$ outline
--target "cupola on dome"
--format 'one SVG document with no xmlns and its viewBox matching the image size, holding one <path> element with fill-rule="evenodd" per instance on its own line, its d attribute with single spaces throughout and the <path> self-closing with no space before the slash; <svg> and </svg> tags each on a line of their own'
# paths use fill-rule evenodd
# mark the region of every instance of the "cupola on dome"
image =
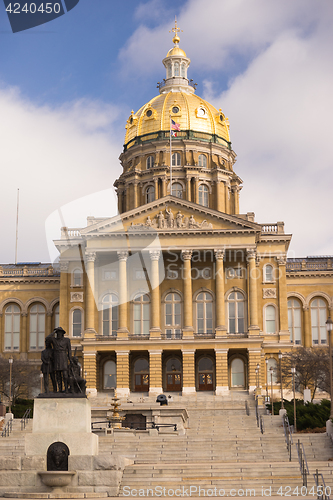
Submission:
<svg viewBox="0 0 333 500">
<path fill-rule="evenodd" d="M 136 112 L 132 112 L 126 123 L 125 149 L 144 141 L 160 139 L 170 131 L 170 119 L 174 120 L 180 127 L 177 137 L 205 140 L 220 143 L 230 148 L 229 123 L 221 109 L 217 110 L 214 106 L 195 94 L 195 87 L 187 77 L 187 71 L 190 64 L 190 60 L 179 46 L 180 39 L 177 33 L 181 31 L 177 26 L 177 20 L 172 31 L 176 34 L 173 38 L 174 47 L 169 50 L 166 58 L 162 61 L 166 71 L 166 78 L 159 85 L 159 95 L 153 98 Z"/>
</svg>

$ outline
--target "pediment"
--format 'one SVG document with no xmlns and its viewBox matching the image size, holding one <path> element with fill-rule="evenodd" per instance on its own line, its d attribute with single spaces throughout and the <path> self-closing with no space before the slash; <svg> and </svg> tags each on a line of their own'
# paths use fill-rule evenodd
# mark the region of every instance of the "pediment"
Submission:
<svg viewBox="0 0 333 500">
<path fill-rule="evenodd" d="M 163 232 L 186 232 L 191 231 L 202 232 L 212 231 L 233 232 L 253 232 L 261 231 L 261 226 L 255 223 L 236 216 L 232 216 L 218 211 L 203 207 L 197 204 L 176 198 L 171 196 L 168 196 L 111 218 L 99 219 L 91 220 L 91 224 L 80 232 L 82 236 L 93 236 L 127 232 L 129 233 L 138 232 L 148 232 L 152 231 Z"/>
</svg>

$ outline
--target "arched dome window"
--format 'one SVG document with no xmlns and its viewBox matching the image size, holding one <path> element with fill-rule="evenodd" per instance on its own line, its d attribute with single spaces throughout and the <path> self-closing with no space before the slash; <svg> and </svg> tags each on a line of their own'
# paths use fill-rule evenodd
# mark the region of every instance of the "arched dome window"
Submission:
<svg viewBox="0 0 333 500">
<path fill-rule="evenodd" d="M 148 186 L 146 190 L 146 203 L 149 203 L 155 200 L 155 190 L 154 186 Z"/>
<path fill-rule="evenodd" d="M 118 327 L 118 298 L 114 293 L 109 293 L 104 296 L 102 300 L 102 328 L 103 336 L 116 336 Z"/>
<path fill-rule="evenodd" d="M 209 334 L 213 333 L 213 298 L 211 294 L 207 292 L 202 292 L 197 295 L 196 299 L 197 333 L 200 334 Z"/>
<path fill-rule="evenodd" d="M 168 63 L 167 66 L 167 78 L 171 78 L 172 74 L 172 70 L 171 63 Z"/>
<path fill-rule="evenodd" d="M 146 162 L 146 168 L 149 169 L 154 167 L 154 157 L 152 156 L 148 156 Z"/>
<path fill-rule="evenodd" d="M 5 312 L 5 350 L 19 350 L 20 332 L 20 311 L 19 307 L 15 304 L 11 304 L 6 307 Z"/>
<path fill-rule="evenodd" d="M 229 294 L 227 301 L 228 303 L 228 315 L 229 329 L 229 333 L 245 333 L 245 298 L 243 294 L 239 292 L 233 292 Z"/>
<path fill-rule="evenodd" d="M 173 183 L 172 188 L 172 195 L 178 198 L 182 198 L 183 196 L 183 188 L 181 184 L 179 183 Z"/>
<path fill-rule="evenodd" d="M 198 163 L 200 167 L 206 168 L 207 166 L 207 159 L 206 155 L 200 154 L 198 159 Z"/>
<path fill-rule="evenodd" d="M 288 326 L 290 334 L 290 339 L 294 344 L 299 345 L 301 344 L 301 306 L 297 299 L 289 299 L 288 302 Z"/>
<path fill-rule="evenodd" d="M 181 65 L 181 75 L 184 79 L 186 76 L 186 67 L 184 61 Z"/>
<path fill-rule="evenodd" d="M 180 73 L 179 64 L 180 63 L 176 62 L 174 64 L 174 76 L 179 76 Z"/>
<path fill-rule="evenodd" d="M 208 207 L 209 205 L 209 190 L 207 186 L 203 184 L 199 186 L 199 204 L 205 207 Z"/>
<path fill-rule="evenodd" d="M 181 157 L 180 153 L 176 152 L 178 153 L 173 153 L 172 156 L 172 166 L 181 166 Z"/>
</svg>

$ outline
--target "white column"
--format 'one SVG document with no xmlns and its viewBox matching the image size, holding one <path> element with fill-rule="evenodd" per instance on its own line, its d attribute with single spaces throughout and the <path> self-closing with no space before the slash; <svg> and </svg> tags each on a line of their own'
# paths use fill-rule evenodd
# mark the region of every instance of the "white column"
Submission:
<svg viewBox="0 0 333 500">
<path fill-rule="evenodd" d="M 86 252 L 86 271 L 87 275 L 86 296 L 86 322 L 85 337 L 90 336 L 94 337 L 96 335 L 95 326 L 95 299 L 94 295 L 95 289 L 95 266 L 96 252 Z"/>
<path fill-rule="evenodd" d="M 119 321 L 117 333 L 117 338 L 127 338 L 128 332 L 128 310 L 127 303 L 128 299 L 127 284 L 127 265 L 128 251 L 119 251 L 117 252 L 119 263 L 119 304 L 118 308 L 119 314 Z"/>
<path fill-rule="evenodd" d="M 149 253 L 151 261 L 151 289 L 152 287 L 151 296 L 151 319 L 150 338 L 160 338 L 161 331 L 160 318 L 161 303 L 160 299 L 159 276 L 159 262 L 161 251 L 157 250 L 150 250 Z"/>
</svg>

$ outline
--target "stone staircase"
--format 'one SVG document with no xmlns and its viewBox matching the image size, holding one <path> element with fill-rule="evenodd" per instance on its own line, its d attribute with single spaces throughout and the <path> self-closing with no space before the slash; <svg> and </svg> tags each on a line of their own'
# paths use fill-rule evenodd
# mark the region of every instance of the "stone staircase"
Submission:
<svg viewBox="0 0 333 500">
<path fill-rule="evenodd" d="M 292 461 L 290 462 L 285 440 L 281 417 L 277 416 L 263 415 L 265 433 L 261 434 L 256 422 L 253 397 L 237 393 L 228 398 L 209 396 L 185 399 L 181 400 L 188 412 L 189 418 L 185 435 L 181 435 L 168 431 L 160 431 L 158 435 L 149 435 L 144 432 L 137 431 L 131 435 L 119 433 L 100 437 L 100 454 L 122 455 L 134 460 L 134 464 L 126 467 L 124 471 L 119 496 L 137 496 L 141 489 L 141 495 L 174 496 L 178 495 L 207 496 L 217 493 L 217 496 L 257 496 L 286 495 L 303 496 L 301 492 L 302 480 L 295 444 L 292 450 Z M 324 474 L 326 485 L 333 489 L 333 462 L 327 462 L 333 455 L 333 447 L 326 434 L 300 434 L 294 437 L 295 442 L 299 438 L 303 443 L 307 457 L 310 473 L 308 484 L 309 498 L 315 496 L 313 474 L 317 468 Z M 247 401 L 249 415 L 246 414 L 245 401 Z M 150 398 L 143 398 L 147 403 Z M 169 406 L 180 402 L 177 400 Z"/>
<path fill-rule="evenodd" d="M 12 431 L 9 436 L 5 437 L 0 437 L 0 456 L 23 456 L 25 453 L 25 448 L 24 437 L 27 432 L 32 432 L 32 419 L 28 419 L 25 430 L 21 430 L 21 419 L 13 419 L 12 424 Z"/>
</svg>

